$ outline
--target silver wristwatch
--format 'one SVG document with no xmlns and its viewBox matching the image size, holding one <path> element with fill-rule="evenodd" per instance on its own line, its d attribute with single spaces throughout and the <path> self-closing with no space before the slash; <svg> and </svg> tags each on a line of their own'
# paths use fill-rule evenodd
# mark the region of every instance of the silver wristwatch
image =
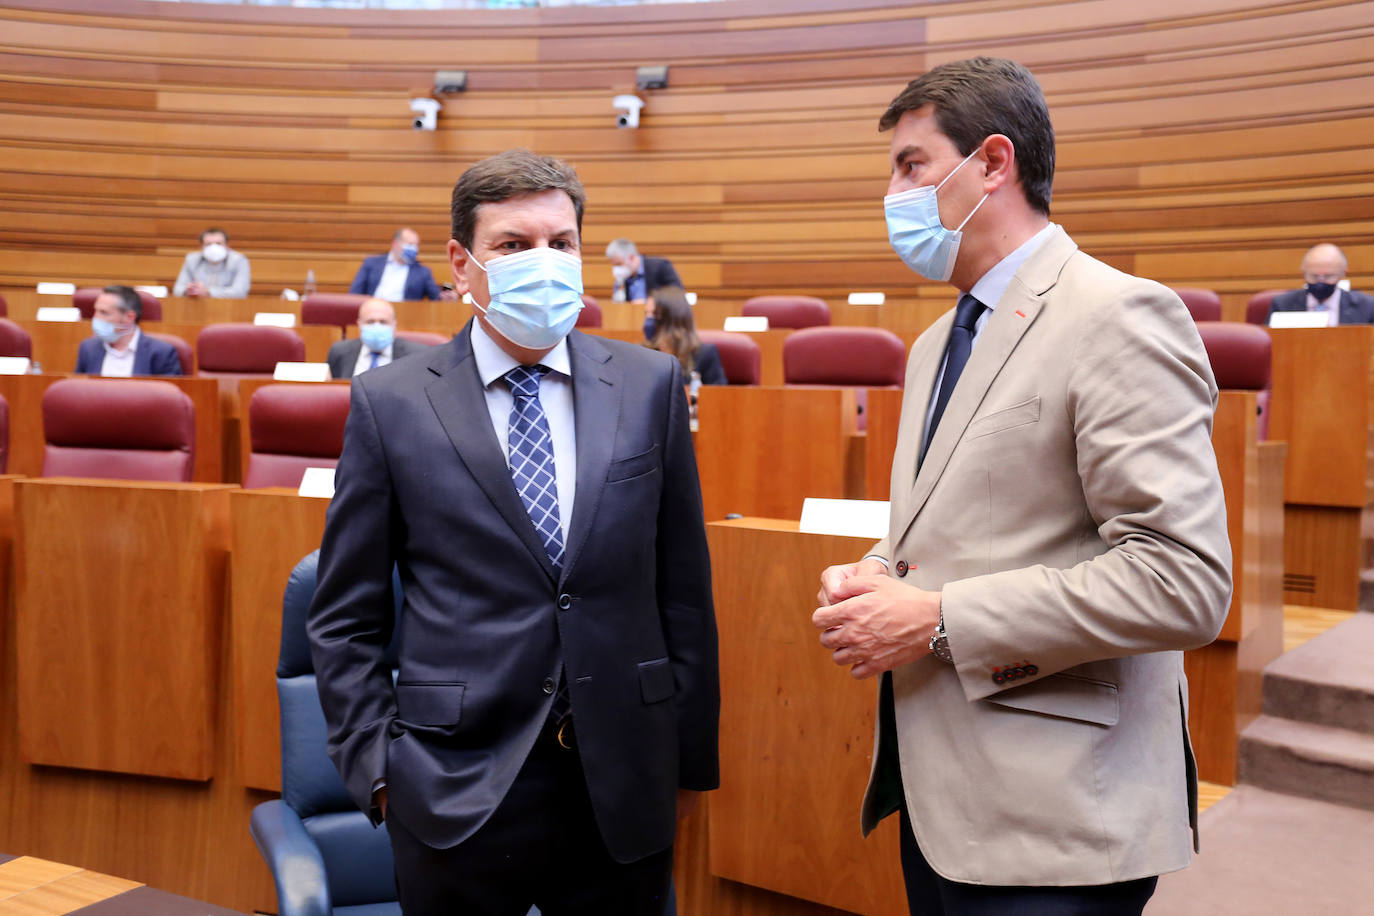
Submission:
<svg viewBox="0 0 1374 916">
<path fill-rule="evenodd" d="M 938 660 L 953 665 L 953 658 L 949 647 L 948 640 L 943 621 L 943 612 L 941 608 L 939 621 L 935 630 L 930 639 L 929 650 Z"/>
</svg>

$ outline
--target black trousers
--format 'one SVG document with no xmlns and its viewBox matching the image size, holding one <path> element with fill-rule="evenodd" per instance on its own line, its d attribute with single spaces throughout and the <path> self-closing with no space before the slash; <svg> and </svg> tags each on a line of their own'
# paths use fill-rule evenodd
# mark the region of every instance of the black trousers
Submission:
<svg viewBox="0 0 1374 916">
<path fill-rule="evenodd" d="M 406 916 L 525 916 L 531 905 L 537 905 L 544 916 L 661 916 L 669 894 L 672 866 L 672 847 L 628 865 L 615 862 L 606 849 L 596 824 L 577 752 L 559 747 L 550 728 L 545 728 L 503 802 L 476 834 L 452 849 L 434 849 L 417 840 L 396 819 L 388 819 L 401 905 Z"/>
</svg>

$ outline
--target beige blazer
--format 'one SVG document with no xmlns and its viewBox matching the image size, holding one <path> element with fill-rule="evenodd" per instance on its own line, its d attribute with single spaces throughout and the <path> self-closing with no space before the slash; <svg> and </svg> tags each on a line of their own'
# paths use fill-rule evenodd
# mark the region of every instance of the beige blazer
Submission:
<svg viewBox="0 0 1374 916">
<path fill-rule="evenodd" d="M 978 884 L 1063 886 L 1117 882 L 1184 868 L 1196 843 L 1196 771 L 1186 731 L 1186 689 L 1181 650 L 1213 641 L 1230 603 L 1231 562 L 1222 489 L 1210 438 L 1217 389 L 1199 334 L 1179 298 L 1157 283 L 1126 275 L 1086 255 L 1059 228 L 1021 267 L 979 337 L 919 473 L 916 464 L 928 403 L 952 322 L 947 313 L 916 341 L 909 358 L 902 421 L 892 470 L 890 535 L 873 549 L 905 583 L 941 592 L 954 667 L 928 656 L 893 672 L 897 736 L 906 800 L 919 843 L 934 870 L 951 880 Z M 865 833 L 877 822 L 872 779 L 862 808 Z"/>
</svg>

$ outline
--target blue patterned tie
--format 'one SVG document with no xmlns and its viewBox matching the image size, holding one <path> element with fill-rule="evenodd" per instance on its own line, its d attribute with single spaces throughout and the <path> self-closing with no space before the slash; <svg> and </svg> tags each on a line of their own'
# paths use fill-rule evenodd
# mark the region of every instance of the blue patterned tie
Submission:
<svg viewBox="0 0 1374 916">
<path fill-rule="evenodd" d="M 968 293 L 960 297 L 956 310 L 954 323 L 947 346 L 945 368 L 941 379 L 929 425 L 918 463 L 922 463 L 950 398 L 971 353 L 976 322 L 985 308 L 981 302 Z"/>
<path fill-rule="evenodd" d="M 509 424 L 509 449 L 508 461 L 514 482 L 527 511 L 543 542 L 550 560 L 556 571 L 561 569 L 564 556 L 564 543 L 559 510 L 557 485 L 551 432 L 539 398 L 540 381 L 549 368 L 541 364 L 533 366 L 517 366 L 502 376 L 514 397 Z"/>
<path fill-rule="evenodd" d="M 370 369 L 375 369 L 378 365 L 381 354 L 379 351 L 372 351 L 371 356 Z"/>
</svg>

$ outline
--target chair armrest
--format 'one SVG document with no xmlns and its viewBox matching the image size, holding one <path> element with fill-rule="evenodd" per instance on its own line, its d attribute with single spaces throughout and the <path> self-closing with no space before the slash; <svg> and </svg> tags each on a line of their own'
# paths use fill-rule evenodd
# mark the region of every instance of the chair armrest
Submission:
<svg viewBox="0 0 1374 916">
<path fill-rule="evenodd" d="M 273 875 L 278 901 L 279 916 L 330 916 L 332 909 L 323 860 L 314 841 L 306 831 L 298 814 L 281 800 L 273 800 L 256 805 L 250 818 L 250 833 Z"/>
</svg>

